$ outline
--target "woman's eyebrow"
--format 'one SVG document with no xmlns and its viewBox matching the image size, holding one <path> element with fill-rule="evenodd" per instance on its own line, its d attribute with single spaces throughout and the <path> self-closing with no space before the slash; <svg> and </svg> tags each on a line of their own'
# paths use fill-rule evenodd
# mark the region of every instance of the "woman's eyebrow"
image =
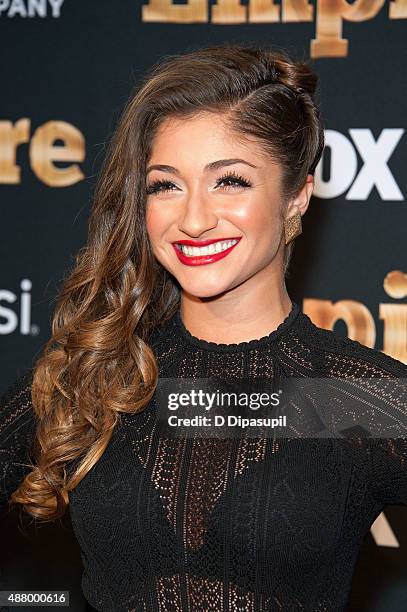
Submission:
<svg viewBox="0 0 407 612">
<path fill-rule="evenodd" d="M 245 164 L 254 168 L 258 168 L 255 165 L 245 160 L 238 158 L 234 158 L 230 159 L 224 159 L 215 161 L 208 164 L 204 167 L 204 172 L 213 171 L 219 169 L 219 168 L 239 163 Z M 177 175 L 181 174 L 176 168 L 169 165 L 163 164 L 156 164 L 150 165 L 147 169 L 147 174 L 154 169 L 159 170 Z"/>
</svg>

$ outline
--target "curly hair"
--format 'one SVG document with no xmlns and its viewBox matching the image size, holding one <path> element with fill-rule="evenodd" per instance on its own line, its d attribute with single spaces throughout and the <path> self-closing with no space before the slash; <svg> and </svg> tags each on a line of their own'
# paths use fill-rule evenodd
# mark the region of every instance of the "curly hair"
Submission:
<svg viewBox="0 0 407 612">
<path fill-rule="evenodd" d="M 165 57 L 153 65 L 127 103 L 109 145 L 95 191 L 88 227 L 88 239 L 65 278 L 56 300 L 51 335 L 35 365 L 32 386 L 32 402 L 37 418 L 34 463 L 9 502 L 20 504 L 29 515 L 42 520 L 55 520 L 63 515 L 69 501 L 68 492 L 76 487 L 104 452 L 122 412 L 140 413 L 151 400 L 158 381 L 158 367 L 149 341 L 153 329 L 173 315 L 180 303 L 181 291 L 176 281 L 155 259 L 146 229 L 145 215 L 146 193 L 146 170 L 155 134 L 163 121 L 171 116 L 186 119 L 204 111 L 223 115 L 235 137 L 255 137 L 264 151 L 283 166 L 282 193 L 287 200 L 299 191 L 320 160 L 324 145 L 324 132 L 315 95 L 318 78 L 306 61 L 294 61 L 286 52 L 252 44 L 220 44 Z M 286 275 L 293 245 L 285 246 L 284 271 Z"/>
</svg>

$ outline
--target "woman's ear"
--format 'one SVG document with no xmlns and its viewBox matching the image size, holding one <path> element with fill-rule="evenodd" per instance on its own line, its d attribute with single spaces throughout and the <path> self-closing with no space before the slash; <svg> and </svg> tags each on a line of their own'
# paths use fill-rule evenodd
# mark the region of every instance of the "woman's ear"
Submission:
<svg viewBox="0 0 407 612">
<path fill-rule="evenodd" d="M 305 182 L 303 186 L 290 202 L 287 208 L 287 216 L 291 216 L 294 212 L 300 212 L 301 216 L 305 213 L 309 205 L 311 197 L 313 192 L 314 186 L 314 175 L 308 174 Z"/>
</svg>

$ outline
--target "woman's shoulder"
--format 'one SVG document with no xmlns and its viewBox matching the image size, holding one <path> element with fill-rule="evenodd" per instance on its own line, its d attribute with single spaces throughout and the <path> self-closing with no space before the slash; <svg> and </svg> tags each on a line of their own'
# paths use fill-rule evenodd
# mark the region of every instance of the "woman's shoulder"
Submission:
<svg viewBox="0 0 407 612">
<path fill-rule="evenodd" d="M 380 378 L 384 376 L 407 378 L 407 365 L 396 358 L 387 354 L 380 350 L 368 346 L 354 339 L 344 336 L 333 330 L 320 327 L 313 323 L 309 316 L 301 311 L 297 328 L 302 341 L 306 344 L 309 350 L 315 352 L 326 368 L 330 369 L 333 375 L 344 376 L 348 375 L 364 377 L 368 376 Z"/>
</svg>

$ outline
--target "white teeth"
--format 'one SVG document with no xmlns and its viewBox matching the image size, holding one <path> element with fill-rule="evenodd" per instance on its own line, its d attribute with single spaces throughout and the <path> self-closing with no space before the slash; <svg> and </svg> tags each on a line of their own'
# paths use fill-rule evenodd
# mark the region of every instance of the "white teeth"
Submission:
<svg viewBox="0 0 407 612">
<path fill-rule="evenodd" d="M 218 253 L 227 249 L 238 242 L 238 240 L 231 240 L 229 241 L 220 241 L 209 245 L 204 247 L 195 247 L 183 245 L 178 245 L 184 255 L 192 257 L 199 256 L 203 256 Z"/>
</svg>

